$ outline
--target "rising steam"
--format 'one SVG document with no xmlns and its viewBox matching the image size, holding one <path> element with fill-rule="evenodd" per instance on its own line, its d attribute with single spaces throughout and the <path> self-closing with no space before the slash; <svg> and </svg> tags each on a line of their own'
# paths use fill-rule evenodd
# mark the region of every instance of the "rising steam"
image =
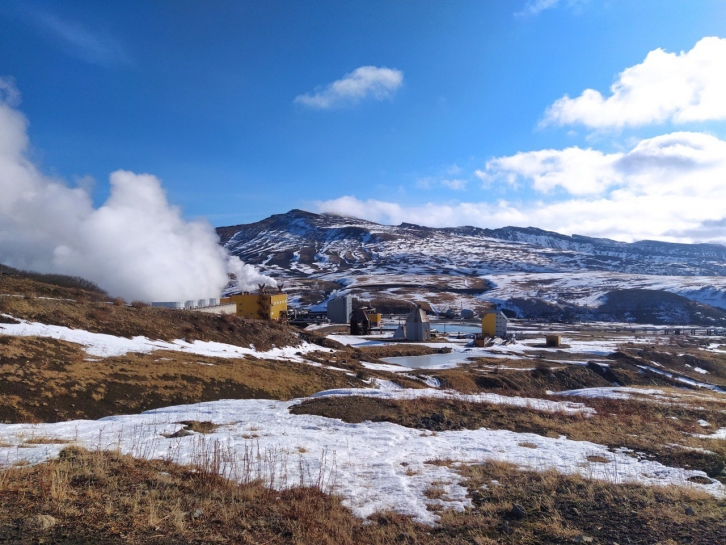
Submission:
<svg viewBox="0 0 726 545">
<path fill-rule="evenodd" d="M 26 118 L 17 109 L 19 94 L 12 81 L 0 78 L 0 263 L 24 269 L 81 276 L 96 283 L 110 293 L 130 299 L 174 301 L 218 297 L 229 281 L 229 274 L 235 274 L 240 290 L 256 288 L 257 283 L 275 284 L 274 280 L 261 274 L 254 268 L 229 255 L 219 244 L 214 228 L 205 221 L 184 221 L 178 208 L 169 204 L 159 179 L 152 175 L 119 170 L 110 175 L 111 194 L 102 206 L 95 208 L 86 189 L 71 187 L 62 180 L 51 178 L 41 173 L 27 157 L 28 141 Z"/>
</svg>

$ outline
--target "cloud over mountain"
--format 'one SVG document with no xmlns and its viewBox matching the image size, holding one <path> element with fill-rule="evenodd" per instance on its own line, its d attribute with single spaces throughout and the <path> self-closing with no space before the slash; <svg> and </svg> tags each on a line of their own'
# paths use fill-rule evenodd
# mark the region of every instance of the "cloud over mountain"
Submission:
<svg viewBox="0 0 726 545">
<path fill-rule="evenodd" d="M 714 227 L 722 224 L 726 216 L 722 204 L 726 199 L 726 141 L 702 133 L 678 132 L 643 140 L 624 153 L 609 153 L 575 147 L 562 150 L 545 150 L 519 153 L 490 160 L 484 169 L 476 172 L 491 187 L 501 183 L 507 188 L 525 185 L 540 194 L 540 199 L 524 201 L 512 199 L 489 202 L 428 203 L 424 205 L 407 206 L 375 199 L 360 201 L 351 195 L 318 203 L 318 211 L 350 215 L 385 223 L 411 222 L 431 226 L 472 225 L 484 227 L 499 227 L 505 225 L 529 225 L 568 234 L 575 233 L 627 241 L 653 239 L 687 242 L 726 242 L 726 235 Z"/>
<path fill-rule="evenodd" d="M 715 37 L 704 37 L 690 51 L 677 54 L 658 49 L 651 51 L 642 63 L 625 69 L 610 88 L 610 96 L 604 97 L 598 90 L 586 89 L 579 97 L 571 98 L 566 95 L 547 108 L 542 125 L 570 125 L 579 124 L 595 129 L 632 127 L 669 121 L 677 124 L 726 119 L 726 39 Z"/>
</svg>

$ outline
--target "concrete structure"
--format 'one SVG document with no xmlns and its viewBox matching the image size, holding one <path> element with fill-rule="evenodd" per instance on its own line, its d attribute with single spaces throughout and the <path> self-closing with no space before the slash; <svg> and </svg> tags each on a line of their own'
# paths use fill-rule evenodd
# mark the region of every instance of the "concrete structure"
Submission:
<svg viewBox="0 0 726 545">
<path fill-rule="evenodd" d="M 212 313 L 231 313 L 227 311 L 221 311 L 220 308 L 225 305 L 229 305 L 231 302 L 229 298 L 225 298 L 227 302 L 222 305 L 219 298 L 210 298 L 208 299 L 190 300 L 186 301 L 164 302 L 152 302 L 150 306 L 156 307 L 182 310 L 180 309 L 197 310 Z"/>
<path fill-rule="evenodd" d="M 507 334 L 507 330 L 508 318 L 501 312 L 491 313 L 487 313 L 482 319 L 482 334 L 491 337 L 496 337 L 505 338 Z"/>
<path fill-rule="evenodd" d="M 545 336 L 546 344 L 547 347 L 560 347 L 562 343 L 561 341 L 561 337 L 563 337 L 559 334 L 549 334 Z"/>
<path fill-rule="evenodd" d="M 364 309 L 358 309 L 353 312 L 351 316 L 350 323 L 350 333 L 353 335 L 365 335 L 370 333 L 370 321 L 367 314 Z"/>
<path fill-rule="evenodd" d="M 470 309 L 462 309 L 461 312 L 461 318 L 464 319 L 470 319 L 474 318 L 474 311 Z"/>
<path fill-rule="evenodd" d="M 152 302 L 151 305 L 153 307 L 157 307 L 175 309 L 184 309 L 184 303 L 182 302 Z"/>
<path fill-rule="evenodd" d="M 236 306 L 238 316 L 248 318 L 268 320 L 285 320 L 287 317 L 287 294 L 282 293 L 276 294 L 269 294 L 262 291 L 256 295 L 247 293 L 243 294 L 233 295 L 229 298 Z"/>
<path fill-rule="evenodd" d="M 405 339 L 411 341 L 429 341 L 431 337 L 430 328 L 430 321 L 424 310 L 417 306 L 408 316 L 405 325 Z"/>
<path fill-rule="evenodd" d="M 347 295 L 345 296 L 336 298 L 329 301 L 327 305 L 327 317 L 332 323 L 345 324 L 349 323 L 353 311 L 352 308 L 352 296 Z"/>
</svg>

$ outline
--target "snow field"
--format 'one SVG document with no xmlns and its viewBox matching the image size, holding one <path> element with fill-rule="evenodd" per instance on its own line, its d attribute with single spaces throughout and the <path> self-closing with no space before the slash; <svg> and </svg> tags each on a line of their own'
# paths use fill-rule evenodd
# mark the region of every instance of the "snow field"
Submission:
<svg viewBox="0 0 726 545">
<path fill-rule="evenodd" d="M 455 465 L 496 460 L 510 462 L 521 468 L 540 470 L 550 469 L 615 483 L 634 482 L 649 485 L 674 484 L 695 487 L 718 497 L 726 497 L 724 486 L 716 481 L 704 485 L 687 481 L 692 476 L 706 477 L 704 472 L 664 466 L 654 461 L 633 459 L 623 452 L 613 452 L 601 445 L 502 430 L 464 430 L 433 433 L 386 423 L 349 424 L 320 416 L 290 414 L 289 408 L 300 400 L 283 402 L 266 400 L 225 400 L 159 409 L 136 415 L 114 416 L 95 421 L 0 425 L 0 464 L 39 463 L 55 456 L 70 443 L 93 449 L 109 449 L 144 458 L 166 459 L 183 464 L 204 461 L 212 448 L 220 450 L 224 462 L 214 469 L 228 477 L 240 480 L 260 479 L 275 489 L 310 483 L 339 494 L 356 515 L 364 518 L 382 509 L 409 515 L 426 524 L 435 524 L 439 517 L 428 508 L 433 507 L 461 510 L 471 505 Z M 90 356 L 104 358 L 134 352 L 148 353 L 157 350 L 170 350 L 206 356 L 236 358 L 252 355 L 258 358 L 301 361 L 305 352 L 330 350 L 306 343 L 297 347 L 275 348 L 267 352 L 215 342 L 157 341 L 142 337 L 126 338 L 24 321 L 17 324 L 0 324 L 0 334 L 47 337 L 81 344 Z M 377 388 L 332 390 L 318 393 L 315 397 L 360 395 L 387 399 L 446 398 L 472 403 L 497 403 L 544 411 L 591 414 L 595 412 L 581 403 L 501 396 L 496 394 L 465 395 L 433 388 L 406 390 L 387 381 L 375 380 Z M 210 421 L 220 426 L 211 433 L 175 438 L 164 437 L 181 429 L 179 422 L 188 420 Z M 451 342 L 445 345 L 467 357 L 493 355 L 489 349 L 466 349 Z M 659 395 L 652 391 L 622 388 L 599 390 L 621 395 Z M 331 336 L 348 344 L 381 344 L 356 337 Z M 434 485 L 444 492 L 439 499 L 429 499 L 425 492 Z M 528 349 L 520 344 L 497 347 L 511 350 L 512 356 Z M 584 342 L 582 350 L 601 352 L 600 348 Z M 589 462 L 592 455 L 610 462 Z M 44 438 L 43 444 L 32 443 L 33 438 Z M 719 430 L 712 436 L 720 438 L 724 430 Z"/>
<path fill-rule="evenodd" d="M 526 398 L 511 396 L 505 396 L 493 393 L 463 394 L 454 391 L 440 390 L 432 388 L 410 389 L 398 387 L 392 387 L 390 381 L 376 380 L 378 388 L 364 389 L 339 389 L 329 390 L 313 394 L 312 398 L 342 396 L 359 396 L 383 399 L 410 400 L 424 398 L 436 398 L 460 401 L 468 403 L 487 403 L 514 406 L 546 412 L 559 412 L 565 414 L 581 414 L 588 416 L 595 414 L 595 410 L 580 403 L 553 401 L 535 398 Z"/>
<path fill-rule="evenodd" d="M 91 449 L 108 449 L 145 458 L 167 459 L 181 464 L 198 462 L 213 448 L 225 454 L 218 470 L 227 477 L 243 480 L 258 478 L 277 489 L 302 483 L 319 485 L 340 495 L 345 503 L 357 516 L 367 517 L 379 510 L 389 510 L 408 515 L 425 524 L 435 524 L 439 517 L 428 508 L 434 506 L 461 511 L 471 505 L 456 467 L 456 463 L 473 464 L 494 460 L 510 462 L 521 468 L 540 470 L 554 469 L 565 474 L 577 474 L 614 483 L 635 482 L 647 485 L 680 485 L 694 487 L 718 497 L 726 497 L 724 486 L 716 481 L 703 485 L 687 481 L 692 476 L 706 477 L 704 472 L 667 467 L 656 462 L 636 459 L 594 443 L 499 430 L 478 429 L 434 433 L 387 423 L 350 424 L 320 416 L 291 414 L 288 408 L 300 401 L 240 400 L 220 401 L 163 408 L 136 415 L 114 416 L 95 421 L 75 421 L 58 423 L 0 425 L 0 464 L 40 463 L 55 456 L 70 442 Z M 188 420 L 209 421 L 219 425 L 212 433 L 168 439 L 163 434 L 171 434 L 181 429 L 179 422 Z M 403 399 L 413 395 L 411 390 L 402 389 L 373 394 Z M 436 500 L 427 498 L 425 492 L 433 486 L 441 486 L 444 495 Z M 371 392 L 338 390 L 318 395 L 364 395 Z M 57 444 L 29 444 L 31 438 L 52 438 Z M 610 462 L 589 462 L 587 456 L 597 456 Z M 448 461 L 436 465 L 431 461 Z"/>
</svg>

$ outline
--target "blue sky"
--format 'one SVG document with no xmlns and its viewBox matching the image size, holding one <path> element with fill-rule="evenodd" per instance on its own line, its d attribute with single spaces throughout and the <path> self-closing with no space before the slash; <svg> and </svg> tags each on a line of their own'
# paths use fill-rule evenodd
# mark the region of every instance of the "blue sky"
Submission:
<svg viewBox="0 0 726 545">
<path fill-rule="evenodd" d="M 476 224 L 491 227 L 515 224 L 629 240 L 644 238 L 685 241 L 724 241 L 725 212 L 712 204 L 725 194 L 726 115 L 717 99 L 691 115 L 683 112 L 692 95 L 667 97 L 651 116 L 644 106 L 654 102 L 701 68 L 726 67 L 720 42 L 701 42 L 706 37 L 726 38 L 726 3 L 722 0 L 581 0 L 245 2 L 146 1 L 58 2 L 4 0 L 0 5 L 0 74 L 23 99 L 13 107 L 27 118 L 28 159 L 49 177 L 90 188 L 96 207 L 109 197 L 109 174 L 119 169 L 156 175 L 186 218 L 206 217 L 214 226 L 246 223 L 294 208 L 352 214 L 383 222 L 411 221 L 432 225 Z M 590 88 L 609 98 L 621 72 L 644 63 L 648 54 L 659 49 L 671 56 L 646 65 L 625 98 L 605 104 L 574 100 Z M 691 94 L 715 93 L 724 82 L 709 79 Z M 674 161 L 694 168 L 671 168 Z"/>
</svg>

